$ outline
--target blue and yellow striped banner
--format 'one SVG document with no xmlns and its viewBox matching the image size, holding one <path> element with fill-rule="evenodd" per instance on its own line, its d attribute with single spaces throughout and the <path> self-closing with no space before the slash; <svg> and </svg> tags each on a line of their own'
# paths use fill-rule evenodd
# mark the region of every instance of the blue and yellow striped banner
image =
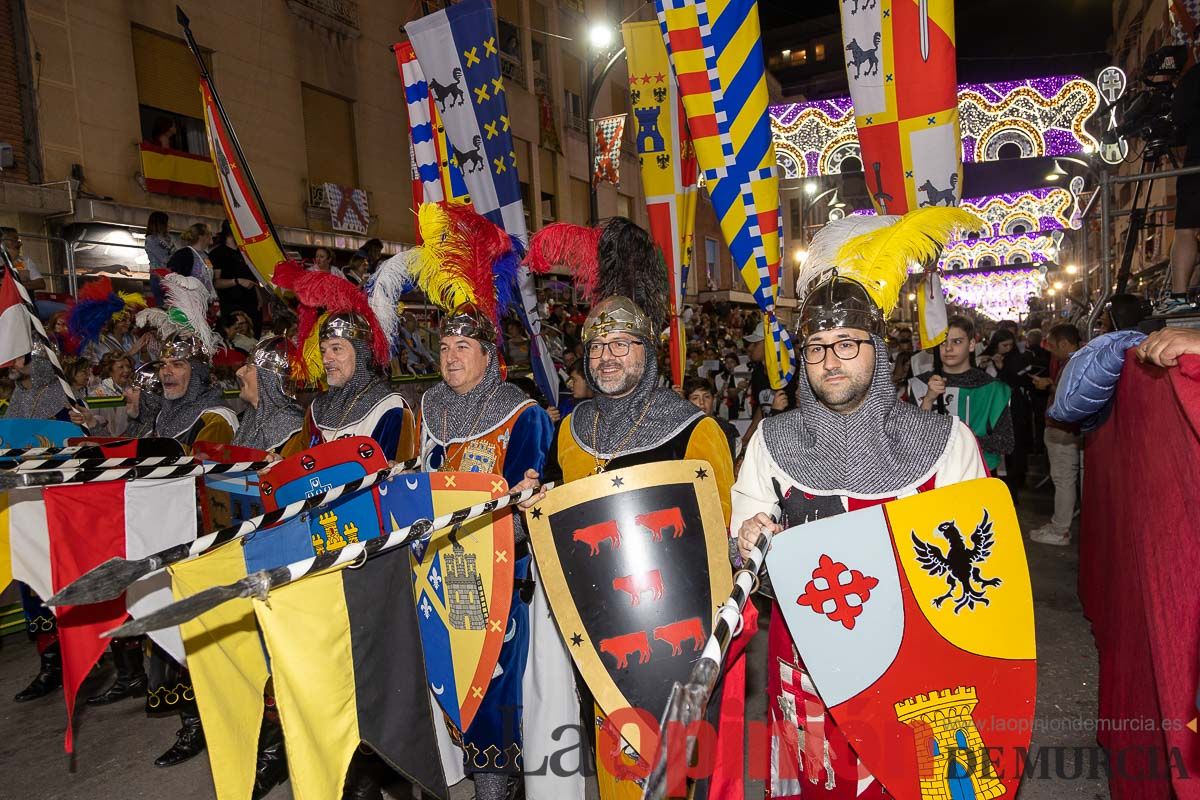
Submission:
<svg viewBox="0 0 1200 800">
<path fill-rule="evenodd" d="M 655 0 L 658 19 L 679 88 L 700 167 L 727 244 L 745 282 L 764 315 L 764 322 L 773 346 L 766 346 L 766 364 L 773 388 L 783 388 L 793 372 L 790 337 L 776 315 L 781 259 L 781 236 L 779 186 L 768 109 L 769 102 L 757 7 L 754 0 Z"/>
</svg>

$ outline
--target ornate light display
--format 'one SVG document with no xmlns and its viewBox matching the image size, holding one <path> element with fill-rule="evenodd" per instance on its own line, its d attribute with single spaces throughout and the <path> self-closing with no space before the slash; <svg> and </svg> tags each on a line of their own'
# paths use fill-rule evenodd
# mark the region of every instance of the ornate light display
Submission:
<svg viewBox="0 0 1200 800">
<path fill-rule="evenodd" d="M 964 199 L 960 205 L 981 217 L 989 226 L 993 237 L 1002 237 L 1028 233 L 1046 233 L 1051 231 L 1067 229 L 1079 229 L 1081 222 L 1078 192 L 1082 190 L 1083 180 L 1073 180 L 1070 189 L 1059 187 L 1038 188 L 1009 194 L 993 195 Z M 853 215 L 874 215 L 874 209 L 854 210 Z"/>
<path fill-rule="evenodd" d="M 1031 295 L 1040 296 L 1047 285 L 1041 269 L 1029 268 L 942 274 L 942 283 L 948 303 L 970 308 L 994 320 L 1010 319 L 1019 320 L 1029 313 L 1028 299 Z"/>
<path fill-rule="evenodd" d="M 1084 130 L 1084 123 L 1099 107 L 1100 95 L 1094 84 L 1079 76 L 1068 75 L 1007 82 L 959 85 L 959 106 L 964 162 L 999 160 L 1002 151 L 1007 158 L 1012 148 L 1003 148 L 1007 143 L 1017 146 L 1020 158 L 1067 155 L 1099 147 L 1097 141 Z M 843 159 L 860 156 L 851 100 L 848 96 L 825 100 L 775 105 L 770 108 L 777 158 L 784 177 L 797 178 L 839 173 Z"/>
<path fill-rule="evenodd" d="M 943 272 L 982 269 L 1021 265 L 1035 266 L 1055 259 L 1058 251 L 1058 239 L 1063 234 L 1056 232 L 1052 234 L 1030 233 L 1007 236 L 979 238 L 954 242 L 944 251 L 938 265 Z"/>
</svg>

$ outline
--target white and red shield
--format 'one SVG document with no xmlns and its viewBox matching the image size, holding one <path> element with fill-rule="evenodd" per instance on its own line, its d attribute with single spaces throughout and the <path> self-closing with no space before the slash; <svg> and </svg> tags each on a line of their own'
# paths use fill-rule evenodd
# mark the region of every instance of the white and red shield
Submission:
<svg viewBox="0 0 1200 800">
<path fill-rule="evenodd" d="M 1018 766 L 1028 749 L 1034 711 L 1036 675 L 1032 595 L 1020 530 L 1008 490 L 1000 480 L 982 479 L 823 519 L 784 531 L 775 537 L 767 564 L 780 608 L 814 686 L 865 767 L 897 799 L 1014 796 L 1020 779 Z"/>
</svg>

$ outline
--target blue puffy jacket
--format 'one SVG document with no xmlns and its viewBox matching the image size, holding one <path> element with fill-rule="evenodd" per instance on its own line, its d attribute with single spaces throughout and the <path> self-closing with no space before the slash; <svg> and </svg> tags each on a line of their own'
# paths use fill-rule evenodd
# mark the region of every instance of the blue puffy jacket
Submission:
<svg viewBox="0 0 1200 800">
<path fill-rule="evenodd" d="M 1107 417 L 1110 403 L 1124 365 L 1127 350 L 1138 345 L 1146 338 L 1146 334 L 1133 330 L 1123 330 L 1102 335 L 1094 339 L 1070 358 L 1059 379 L 1054 402 L 1047 413 L 1052 418 L 1065 423 L 1079 423 L 1084 432 L 1095 430 Z"/>
</svg>

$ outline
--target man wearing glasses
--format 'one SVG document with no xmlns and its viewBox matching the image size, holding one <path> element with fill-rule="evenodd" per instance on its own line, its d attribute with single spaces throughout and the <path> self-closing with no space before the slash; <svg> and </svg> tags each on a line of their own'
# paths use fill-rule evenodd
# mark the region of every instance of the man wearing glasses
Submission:
<svg viewBox="0 0 1200 800">
<path fill-rule="evenodd" d="M 762 529 L 778 532 L 808 522 L 987 474 L 972 431 L 954 417 L 929 413 L 897 400 L 884 336 L 886 322 L 907 272 L 909 257 L 901 253 L 883 277 L 876 260 L 869 275 L 856 273 L 857 260 L 842 257 L 841 245 L 869 227 L 877 233 L 906 220 L 895 216 L 830 222 L 812 242 L 810 251 L 825 257 L 809 258 L 798 280 L 798 294 L 802 299 L 796 348 L 804 367 L 799 373 L 796 409 L 766 418 L 749 443 L 732 496 L 732 535 L 736 537 L 738 558 L 747 558 Z M 883 798 L 882 786 L 869 776 L 830 715 L 811 711 L 824 708 L 777 608 L 771 616 L 768 647 L 768 691 L 772 730 L 802 730 L 803 754 L 787 736 L 777 740 L 769 793 L 772 798 Z M 873 298 L 888 295 L 888 281 L 894 283 L 890 304 L 883 307 Z M 763 591 L 772 593 L 764 572 Z"/>
<path fill-rule="evenodd" d="M 22 255 L 23 243 L 16 228 L 2 227 L 0 231 L 0 246 L 8 255 L 17 271 L 22 284 L 31 291 L 46 289 L 46 282 L 44 277 L 32 260 Z"/>
</svg>

